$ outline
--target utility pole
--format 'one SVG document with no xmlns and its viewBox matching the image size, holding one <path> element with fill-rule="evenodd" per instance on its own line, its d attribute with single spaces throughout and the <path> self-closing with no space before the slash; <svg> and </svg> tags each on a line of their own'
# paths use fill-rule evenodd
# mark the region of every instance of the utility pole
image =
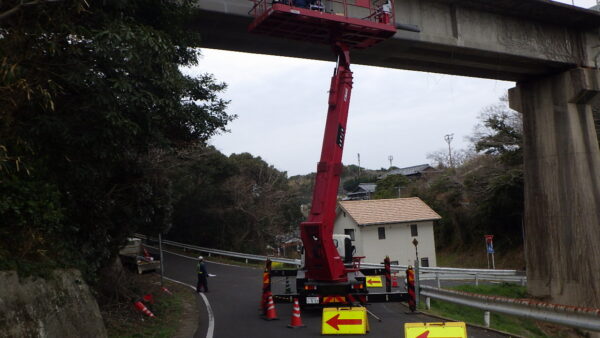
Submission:
<svg viewBox="0 0 600 338">
<path fill-rule="evenodd" d="M 390 163 L 390 169 L 392 166 L 393 157 L 391 154 L 390 156 L 389 154 L 388 159 Z"/>
<path fill-rule="evenodd" d="M 451 149 L 451 143 L 453 139 L 454 134 L 448 134 L 444 136 L 445 141 L 448 143 L 449 162 L 449 166 L 451 167 L 455 167 L 453 165 Z"/>
<path fill-rule="evenodd" d="M 361 167 L 360 160 L 360 153 L 357 154 L 358 158 L 358 177 L 360 177 L 360 171 Z"/>
<path fill-rule="evenodd" d="M 415 253 L 416 257 L 415 262 L 415 296 L 416 306 L 418 309 L 420 294 L 420 263 L 418 253 L 418 246 L 419 242 L 415 237 L 412 242 L 412 243 L 415 247 Z"/>
</svg>

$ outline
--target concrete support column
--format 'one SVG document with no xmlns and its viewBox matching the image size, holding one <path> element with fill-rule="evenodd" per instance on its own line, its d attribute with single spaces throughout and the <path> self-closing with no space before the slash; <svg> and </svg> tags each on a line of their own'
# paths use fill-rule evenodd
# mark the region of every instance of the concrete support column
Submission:
<svg viewBox="0 0 600 338">
<path fill-rule="evenodd" d="M 579 306 L 600 307 L 600 150 L 594 123 L 592 108 L 600 102 L 600 70 L 579 68 L 559 74 L 520 83 L 510 91 L 510 107 L 524 114 L 524 152 L 525 208 L 524 218 L 525 250 L 527 265 L 528 291 L 534 296 L 545 297 L 554 302 Z"/>
</svg>

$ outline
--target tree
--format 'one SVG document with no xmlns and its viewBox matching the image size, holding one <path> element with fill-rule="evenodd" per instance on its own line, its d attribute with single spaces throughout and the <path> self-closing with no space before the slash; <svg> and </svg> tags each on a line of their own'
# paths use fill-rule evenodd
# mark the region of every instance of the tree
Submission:
<svg viewBox="0 0 600 338">
<path fill-rule="evenodd" d="M 436 151 L 428 153 L 426 157 L 430 162 L 433 167 L 442 168 L 460 167 L 467 161 L 475 155 L 473 151 L 468 149 L 466 151 L 465 149 L 453 150 L 452 155 L 452 163 L 450 163 L 450 157 L 448 151 L 445 149 L 441 149 Z"/>
<path fill-rule="evenodd" d="M 481 123 L 476 126 L 471 141 L 474 143 L 476 152 L 482 152 L 486 154 L 499 156 L 500 160 L 509 165 L 522 165 L 523 161 L 522 149 L 523 135 L 523 123 L 521 114 L 513 110 L 508 107 L 508 99 L 506 95 L 501 97 L 499 103 L 486 107 L 479 116 Z"/>
<path fill-rule="evenodd" d="M 203 143 L 216 133 L 226 131 L 225 126 L 233 117 L 226 113 L 227 102 L 217 96 L 226 87 L 208 74 L 194 78 L 181 74 L 179 67 L 193 65 L 198 61 L 200 36 L 187 30 L 193 8 L 192 1 L 128 1 L 120 0 L 98 1 L 70 0 L 58 2 L 32 2 L 25 6 L 18 0 L 0 3 L 0 98 L 3 109 L 0 113 L 1 176 L 0 181 L 0 242 L 5 250 L 21 260 L 80 267 L 92 280 L 96 270 L 114 256 L 126 237 L 136 230 L 160 231 L 169 228 L 173 201 L 172 181 L 162 170 L 156 153 L 177 153 L 178 149 Z M 11 261 L 6 254 L 0 261 Z"/>
<path fill-rule="evenodd" d="M 476 127 L 473 135 L 470 139 L 473 144 L 474 151 L 457 150 L 453 152 L 454 169 L 450 167 L 447 150 L 441 150 L 428 155 L 442 171 L 440 174 L 412 184 L 410 189 L 412 194 L 420 197 L 443 217 L 436 228 L 436 243 L 445 247 L 470 246 L 480 240 L 484 234 L 496 234 L 497 247 L 517 247 L 522 244 L 522 232 L 521 225 L 523 210 L 522 131 L 520 114 L 508 109 L 506 97 L 502 97 L 499 103 L 484 108 L 479 117 L 480 122 Z"/>
<path fill-rule="evenodd" d="M 377 181 L 377 177 L 376 176 L 368 175 L 361 175 L 361 176 L 344 181 L 342 185 L 343 186 L 343 190 L 347 192 L 351 192 L 355 191 L 358 187 L 360 183 L 373 183 Z"/>
<path fill-rule="evenodd" d="M 378 181 L 375 193 L 372 198 L 376 199 L 395 198 L 399 197 L 400 193 L 399 189 L 407 186 L 410 181 L 403 175 L 390 175 Z"/>
<path fill-rule="evenodd" d="M 290 224 L 298 225 L 301 219 L 299 204 L 294 199 L 288 186 L 286 173 L 279 171 L 264 161 L 259 157 L 255 157 L 248 153 L 232 154 L 230 158 L 238 168 L 238 174 L 228 180 L 226 187 L 232 196 L 232 212 L 229 219 L 223 226 L 230 226 L 225 231 L 230 239 L 232 249 L 255 252 L 263 252 L 267 244 L 274 244 L 275 236 L 284 232 L 288 229 Z"/>
<path fill-rule="evenodd" d="M 301 222 L 300 199 L 290 187 L 285 173 L 279 171 L 261 159 L 247 153 L 235 154 L 227 157 L 211 147 L 206 155 L 195 159 L 172 174 L 180 178 L 176 181 L 184 192 L 177 201 L 173 230 L 168 234 L 170 239 L 207 246 L 242 252 L 263 253 L 267 245 L 274 246 L 276 236 L 287 231 L 291 226 L 295 227 Z"/>
</svg>

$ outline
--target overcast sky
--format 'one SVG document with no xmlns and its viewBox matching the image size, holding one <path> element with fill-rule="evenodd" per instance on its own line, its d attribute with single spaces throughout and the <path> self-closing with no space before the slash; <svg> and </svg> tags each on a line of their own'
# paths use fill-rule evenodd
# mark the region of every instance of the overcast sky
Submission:
<svg viewBox="0 0 600 338">
<path fill-rule="evenodd" d="M 376 169 L 389 166 L 388 156 L 393 156 L 393 165 L 399 167 L 428 163 L 426 154 L 447 148 L 443 135 L 454 134 L 453 149 L 467 148 L 470 144 L 466 139 L 472 132 L 482 108 L 495 103 L 514 83 L 501 81 L 353 65 L 354 80 L 343 159 L 344 164 L 357 164 L 357 154 L 360 153 L 361 167 Z M 221 96 L 231 101 L 228 112 L 239 117 L 229 125 L 230 132 L 213 138 L 210 143 L 226 154 L 247 152 L 260 157 L 280 170 L 287 171 L 289 176 L 314 172 L 319 159 L 327 107 L 327 98 L 334 62 L 328 62 L 206 49 L 202 49 L 203 56 L 198 67 L 187 71 L 191 73 L 213 73 L 218 80 L 228 83 L 228 90 Z M 575 5 L 589 8 L 596 4 L 596 0 L 575 0 Z M 559 1 L 570 4 L 571 0 Z"/>
</svg>

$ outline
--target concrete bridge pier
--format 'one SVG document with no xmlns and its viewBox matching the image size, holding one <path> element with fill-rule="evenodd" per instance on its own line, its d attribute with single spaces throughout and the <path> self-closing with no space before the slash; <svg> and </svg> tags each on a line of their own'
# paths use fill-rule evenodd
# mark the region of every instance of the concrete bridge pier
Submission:
<svg viewBox="0 0 600 338">
<path fill-rule="evenodd" d="M 524 156 L 525 202 L 524 226 L 528 284 L 529 294 L 558 303 L 600 308 L 600 151 L 592 107 L 598 107 L 600 100 L 600 71 L 596 69 L 577 68 L 560 74 L 519 82 L 510 91 L 510 106 L 523 114 L 524 126 Z"/>
</svg>

